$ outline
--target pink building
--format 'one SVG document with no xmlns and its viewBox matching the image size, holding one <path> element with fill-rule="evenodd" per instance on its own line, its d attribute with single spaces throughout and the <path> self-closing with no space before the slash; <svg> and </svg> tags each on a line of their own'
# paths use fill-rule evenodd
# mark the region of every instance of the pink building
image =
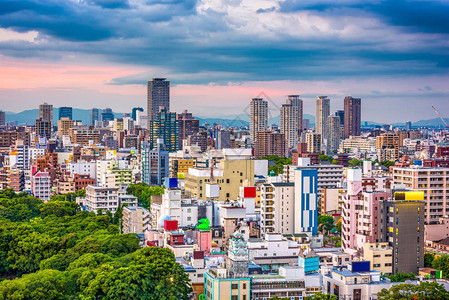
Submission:
<svg viewBox="0 0 449 300">
<path fill-rule="evenodd" d="M 37 170 L 34 166 L 32 169 L 31 184 L 31 189 L 32 193 L 35 197 L 44 201 L 49 201 L 51 197 L 51 180 L 50 175 L 48 172 L 44 172 L 36 171 Z"/>
<path fill-rule="evenodd" d="M 347 195 L 343 197 L 342 218 L 342 246 L 345 251 L 349 253 L 363 250 L 363 244 L 379 241 L 378 225 L 379 223 L 378 217 L 379 209 L 379 200 L 383 200 L 388 198 L 389 194 L 385 192 L 364 192 L 362 186 L 362 170 L 358 169 L 348 169 L 348 180 Z"/>
</svg>

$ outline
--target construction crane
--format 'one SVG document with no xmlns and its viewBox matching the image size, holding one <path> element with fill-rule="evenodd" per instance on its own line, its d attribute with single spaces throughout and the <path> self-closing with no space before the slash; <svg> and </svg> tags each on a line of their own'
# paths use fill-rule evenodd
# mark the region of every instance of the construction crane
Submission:
<svg viewBox="0 0 449 300">
<path fill-rule="evenodd" d="M 445 126 L 449 128 L 449 126 L 444 119 L 433 105 L 432 107 L 438 116 L 442 121 L 445 125 Z"/>
</svg>

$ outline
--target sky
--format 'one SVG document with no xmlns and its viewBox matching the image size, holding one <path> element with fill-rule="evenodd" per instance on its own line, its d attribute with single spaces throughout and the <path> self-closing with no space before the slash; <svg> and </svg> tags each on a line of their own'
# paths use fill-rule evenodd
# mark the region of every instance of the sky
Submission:
<svg viewBox="0 0 449 300">
<path fill-rule="evenodd" d="M 363 0 L 186 0 L 0 0 L 0 109 L 15 112 L 35 108 L 44 101 L 56 106 L 71 106 L 79 108 L 109 107 L 118 112 L 130 112 L 133 107 L 146 107 L 146 82 L 154 77 L 167 77 L 171 83 L 171 109 L 178 112 L 187 109 L 200 117 L 222 117 L 244 113 L 251 99 L 263 93 L 270 99 L 269 106 L 275 112 L 289 94 L 299 94 L 304 101 L 304 113 L 315 114 L 314 101 L 318 95 L 327 95 L 331 100 L 331 112 L 343 108 L 343 98 L 348 95 L 362 98 L 362 120 L 389 123 L 436 118 L 432 105 L 445 117 L 449 117 L 449 1 Z"/>
</svg>

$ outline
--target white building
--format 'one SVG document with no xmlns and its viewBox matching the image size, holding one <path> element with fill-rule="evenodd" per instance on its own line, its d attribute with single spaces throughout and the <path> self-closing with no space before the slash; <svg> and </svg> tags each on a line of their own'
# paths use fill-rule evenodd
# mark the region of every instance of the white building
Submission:
<svg viewBox="0 0 449 300">
<path fill-rule="evenodd" d="M 36 172 L 35 174 L 31 176 L 31 191 L 34 196 L 35 197 L 44 201 L 49 201 L 51 197 L 51 180 L 50 176 L 48 172 Z"/>
<path fill-rule="evenodd" d="M 104 212 L 107 210 L 112 211 L 110 212 L 115 213 L 119 205 L 118 192 L 118 188 L 107 188 L 96 186 L 88 186 L 86 189 L 86 198 L 77 198 L 77 202 L 87 211 L 92 211 L 96 213 L 100 209 Z"/>
<path fill-rule="evenodd" d="M 261 190 L 260 212 L 261 216 L 260 228 L 262 234 L 271 233 L 292 234 L 294 230 L 294 209 L 295 205 L 294 184 L 293 182 L 280 182 L 278 183 L 271 183 L 262 185 Z"/>
<path fill-rule="evenodd" d="M 89 175 L 91 179 L 95 179 L 97 175 L 96 172 L 96 164 L 94 161 L 90 162 L 81 162 L 83 161 L 79 162 L 73 163 L 75 162 L 68 163 L 68 170 L 70 173 L 70 177 L 74 177 L 75 174 L 84 175 Z"/>
</svg>

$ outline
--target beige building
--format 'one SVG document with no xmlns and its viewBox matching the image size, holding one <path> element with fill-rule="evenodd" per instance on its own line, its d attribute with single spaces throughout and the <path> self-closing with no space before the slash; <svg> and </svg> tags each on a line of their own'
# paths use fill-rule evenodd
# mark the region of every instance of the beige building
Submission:
<svg viewBox="0 0 449 300">
<path fill-rule="evenodd" d="M 337 211 L 341 211 L 342 210 L 343 200 L 343 196 L 347 194 L 347 189 L 343 188 L 325 188 L 321 190 L 321 193 L 320 214 L 326 214 Z"/>
<path fill-rule="evenodd" d="M 340 149 L 339 151 L 343 153 L 346 151 L 347 152 L 352 149 L 357 149 L 361 152 L 366 152 L 373 151 L 376 147 L 376 138 L 357 136 L 351 136 L 348 138 L 343 140 L 340 145 Z"/>
<path fill-rule="evenodd" d="M 254 186 L 255 164 L 255 160 L 220 160 L 218 168 L 213 168 L 213 178 L 211 178 L 211 169 L 207 168 L 189 168 L 189 172 L 185 177 L 185 190 L 191 192 L 193 196 L 203 200 L 207 200 L 206 189 L 206 185 L 212 183 L 217 183 L 219 186 L 219 196 L 217 200 L 223 201 L 237 199 L 239 195 L 239 186 Z"/>
<path fill-rule="evenodd" d="M 306 136 L 307 152 L 310 153 L 320 153 L 321 151 L 321 134 L 319 133 L 306 133 L 305 138 Z"/>
<path fill-rule="evenodd" d="M 61 137 L 67 135 L 69 135 L 69 129 L 73 127 L 74 121 L 69 119 L 70 118 L 60 118 L 62 119 L 58 120 L 58 136 Z"/>
<path fill-rule="evenodd" d="M 293 182 L 282 182 L 280 183 L 274 183 L 264 184 L 261 188 L 261 201 L 260 205 L 261 209 L 261 233 L 269 233 L 294 234 L 294 209 L 295 193 L 294 195 L 295 188 Z"/>
<path fill-rule="evenodd" d="M 132 206 L 130 207 L 124 207 L 123 211 L 122 226 L 123 233 L 143 233 L 149 229 L 150 215 L 148 209 L 141 207 L 137 206 L 137 207 Z"/>
<path fill-rule="evenodd" d="M 403 184 L 408 190 L 419 190 L 424 191 L 424 200 L 426 204 L 425 213 L 425 221 L 428 225 L 431 222 L 435 222 L 449 214 L 449 195 L 448 191 L 449 187 L 449 168 L 429 168 L 412 166 L 414 167 L 398 168 L 393 168 L 393 184 Z"/>
<path fill-rule="evenodd" d="M 363 247 L 364 251 L 363 252 L 363 259 L 369 261 L 370 261 L 370 269 L 373 270 L 378 271 L 384 274 L 392 274 L 393 272 L 392 262 L 393 256 L 393 248 L 388 245 L 388 242 L 379 242 L 377 243 L 365 243 Z"/>
<path fill-rule="evenodd" d="M 389 156 L 393 156 L 394 156 L 395 160 L 399 159 L 399 147 L 402 146 L 402 140 L 400 135 L 398 134 L 389 133 L 385 133 L 378 136 L 376 138 L 376 149 L 378 152 L 378 156 L 381 156 L 382 152 L 379 153 L 380 150 L 385 149 L 394 149 L 393 153 L 395 154 L 393 155 L 390 152 Z"/>
</svg>

